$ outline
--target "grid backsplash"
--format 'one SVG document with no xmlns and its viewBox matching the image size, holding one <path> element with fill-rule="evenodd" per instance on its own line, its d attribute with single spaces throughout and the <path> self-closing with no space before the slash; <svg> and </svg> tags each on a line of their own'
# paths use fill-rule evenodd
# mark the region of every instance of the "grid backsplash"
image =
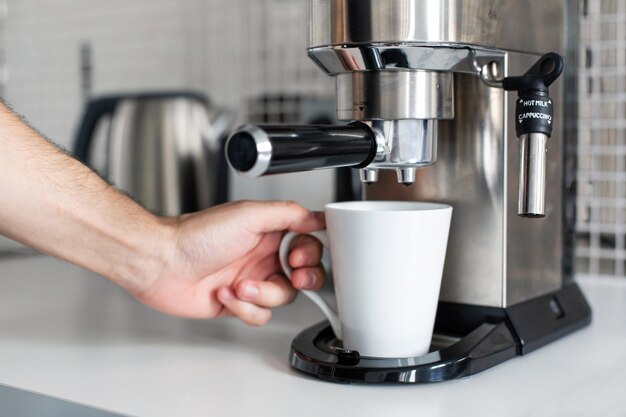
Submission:
<svg viewBox="0 0 626 417">
<path fill-rule="evenodd" d="M 306 0 L 132 0 L 111 0 L 104 2 L 97 0 L 6 0 L 9 4 L 5 46 L 9 67 L 9 82 L 5 97 L 35 125 L 60 144 L 69 146 L 83 105 L 83 86 L 81 82 L 81 56 L 85 47 L 90 50 L 92 78 L 91 92 L 95 95 L 116 92 L 174 89 L 194 89 L 205 92 L 217 104 L 235 109 L 245 109 L 246 100 L 257 95 L 274 91 L 326 95 L 332 94 L 333 84 L 304 54 L 308 32 Z"/>
<path fill-rule="evenodd" d="M 308 31 L 308 0 L 86 0 L 0 0 L 0 93 L 39 129 L 61 145 L 69 148 L 81 114 L 86 94 L 178 89 L 192 89 L 204 92 L 218 105 L 237 110 L 241 121 L 263 114 L 272 123 L 272 108 L 258 108 L 264 94 L 329 98 L 334 91 L 334 83 L 308 59 L 305 53 Z M 580 25 L 579 118 L 577 225 L 577 269 L 579 273 L 624 276 L 626 272 L 626 140 L 626 2 L 622 0 L 581 1 Z M 233 184 L 234 198 L 303 198 L 308 206 L 318 208 L 332 198 L 332 177 L 323 173 L 307 173 L 288 178 L 253 182 L 238 180 Z M 297 183 L 304 178 L 318 184 L 304 195 Z"/>
<path fill-rule="evenodd" d="M 237 111 L 241 122 L 247 120 L 249 101 L 269 93 L 330 97 L 334 91 L 334 82 L 319 70 L 305 53 L 308 35 L 308 0 L 108 0 L 6 0 L 9 4 L 5 46 L 9 69 L 6 99 L 37 128 L 62 146 L 70 149 L 87 93 L 93 96 L 109 93 L 190 89 L 205 93 L 216 105 Z M 318 209 L 333 198 L 333 173 L 317 172 L 288 179 L 252 181 L 236 177 L 230 180 L 233 199 L 296 199 L 306 206 Z M 315 181 L 320 185 L 306 194 L 298 184 L 304 178 Z"/>
<path fill-rule="evenodd" d="M 578 186 L 577 211 L 577 264 L 576 271 L 580 274 L 624 276 L 626 263 L 626 160 L 626 3 L 622 0 L 582 1 L 580 17 L 579 72 L 578 129 L 579 133 L 577 182 Z"/>
</svg>

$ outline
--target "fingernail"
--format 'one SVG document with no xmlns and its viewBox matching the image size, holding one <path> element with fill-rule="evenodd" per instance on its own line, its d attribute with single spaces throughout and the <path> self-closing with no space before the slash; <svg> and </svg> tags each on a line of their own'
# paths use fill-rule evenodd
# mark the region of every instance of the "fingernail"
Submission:
<svg viewBox="0 0 626 417">
<path fill-rule="evenodd" d="M 312 272 L 308 272 L 310 273 L 307 273 L 307 277 L 303 286 L 303 288 L 307 289 L 311 289 L 314 288 L 315 285 L 317 280 L 316 274 Z"/>
<path fill-rule="evenodd" d="M 308 256 L 307 255 L 303 253 L 297 259 L 297 265 L 296 267 L 302 266 L 307 264 L 308 260 Z"/>
<path fill-rule="evenodd" d="M 256 298 L 259 294 L 259 290 L 257 286 L 251 283 L 246 283 L 242 286 L 241 291 L 241 297 L 248 300 L 252 300 Z"/>
</svg>

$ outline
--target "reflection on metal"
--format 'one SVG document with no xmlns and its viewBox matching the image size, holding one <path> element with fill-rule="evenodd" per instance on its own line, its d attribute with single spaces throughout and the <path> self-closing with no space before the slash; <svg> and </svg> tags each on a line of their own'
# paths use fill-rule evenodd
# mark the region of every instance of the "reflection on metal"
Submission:
<svg viewBox="0 0 626 417">
<path fill-rule="evenodd" d="M 402 120 L 376 120 L 369 123 L 374 131 L 379 132 L 384 141 L 384 151 L 379 153 L 374 160 L 368 167 L 374 169 L 392 169 L 425 167 L 435 163 L 437 156 L 437 122 L 432 119 L 404 119 Z"/>
<path fill-rule="evenodd" d="M 374 183 L 378 181 L 378 171 L 379 170 L 366 168 L 367 169 L 361 169 L 360 172 L 360 179 L 363 183 L 368 184 Z"/>
<path fill-rule="evenodd" d="M 381 171 L 379 181 L 365 188 L 366 199 L 436 201 L 450 203 L 454 208 L 440 300 L 445 301 L 498 307 L 510 305 L 559 288 L 561 280 L 561 167 L 562 136 L 560 129 L 556 129 L 551 140 L 550 151 L 547 155 L 546 202 L 547 219 L 540 220 L 517 217 L 518 193 L 519 153 L 512 116 L 516 95 L 486 86 L 478 76 L 456 74 L 455 79 L 455 119 L 438 122 L 437 164 L 417 170 L 415 184 L 410 187 L 398 186 L 395 173 Z M 509 73 L 523 71 L 536 57 L 511 53 Z M 563 92 L 558 84 L 551 95 L 558 97 Z M 555 115 L 561 112 L 560 104 L 555 101 Z"/>
<path fill-rule="evenodd" d="M 561 49 L 563 36 L 563 1 L 507 0 L 440 0 L 436 1 L 416 0 L 311 0 L 309 47 L 334 45 L 359 46 L 364 45 L 417 43 L 432 46 L 448 45 L 454 47 L 472 45 L 502 50 L 537 52 Z"/>
<path fill-rule="evenodd" d="M 339 120 L 389 120 L 412 119 L 450 119 L 454 117 L 453 87 L 453 80 L 452 73 L 446 72 L 418 71 L 372 71 L 368 72 L 357 72 L 340 74 L 336 76 L 337 88 L 337 116 Z"/>
<path fill-rule="evenodd" d="M 503 53 L 496 50 L 482 48 L 478 46 L 464 46 L 460 47 L 436 46 L 408 43 L 399 45 L 378 44 L 354 47 L 348 46 L 335 46 L 313 47 L 308 50 L 309 57 L 314 61 L 326 72 L 330 75 L 359 71 L 382 70 L 416 70 L 473 73 L 479 73 L 483 65 L 502 58 Z"/>
<path fill-rule="evenodd" d="M 519 187 L 519 197 L 518 214 L 523 216 L 532 217 L 541 217 L 545 216 L 545 193 L 546 161 L 548 135 L 540 133 L 523 134 L 519 139 L 520 141 L 520 164 Z"/>
<path fill-rule="evenodd" d="M 223 139 L 234 119 L 231 112 L 211 106 L 203 96 L 187 92 L 145 93 L 105 97 L 92 100 L 86 108 L 75 145 L 75 155 L 81 160 L 100 170 L 102 175 L 154 213 L 165 215 L 175 215 L 200 210 L 225 201 L 226 192 L 225 161 L 223 147 Z M 98 145 L 98 138 L 106 151 L 106 159 L 100 168 L 94 166 L 94 150 Z M 110 119 L 110 129 L 104 137 L 96 136 L 97 129 L 106 119 Z"/>
<path fill-rule="evenodd" d="M 503 91 L 501 83 L 505 77 L 524 74 L 546 51 L 561 52 L 563 47 L 563 1 L 463 0 L 311 0 L 309 56 L 327 73 L 336 78 L 337 114 L 339 119 L 359 122 L 369 126 L 376 140 L 377 153 L 361 172 L 367 199 L 434 201 L 449 203 L 455 208 L 441 293 L 441 301 L 483 306 L 506 307 L 557 290 L 561 285 L 563 141 L 561 124 L 555 129 L 549 153 L 541 153 L 542 142 L 532 137 L 528 140 L 531 147 L 523 149 L 521 166 L 514 121 L 516 95 Z M 555 99 L 554 120 L 563 121 L 563 91 L 558 82 L 550 90 Z M 517 217 L 519 198 L 526 214 L 546 214 L 546 220 Z M 536 193 L 543 190 L 550 200 L 537 199 Z M 522 194 L 518 192 L 520 171 L 523 179 Z M 540 177 L 545 169 L 545 188 Z"/>
<path fill-rule="evenodd" d="M 514 304 L 559 288 L 561 280 L 562 206 L 562 128 L 555 129 L 549 152 L 545 156 L 546 220 L 517 217 L 519 191 L 520 155 L 513 120 L 516 96 L 501 90 L 501 80 L 506 76 L 522 74 L 536 61 L 538 55 L 563 49 L 563 1 L 451 0 L 432 2 L 413 0 L 311 0 L 311 30 L 309 55 L 326 72 L 337 77 L 338 116 L 365 119 L 375 129 L 408 116 L 434 124 L 432 134 L 410 135 L 417 144 L 436 143 L 436 164 L 417 169 L 414 186 L 406 187 L 397 184 L 405 175 L 380 169 L 378 182 L 365 187 L 366 199 L 431 200 L 449 203 L 455 206 L 441 296 L 443 301 L 500 307 Z M 398 80 L 416 71 L 454 76 L 449 88 L 425 89 L 426 95 L 412 94 L 407 106 L 406 88 L 390 88 L 385 100 L 377 94 L 385 83 L 401 84 Z M 562 89 L 558 83 L 551 93 L 555 98 L 555 120 L 562 121 Z M 402 104 L 395 114 L 377 103 L 384 100 Z M 374 106 L 354 110 L 359 100 L 370 106 L 370 100 L 362 100 L 372 90 Z M 432 111 L 418 114 L 413 109 L 441 109 L 451 103 L 451 112 Z M 371 165 L 380 168 L 378 157 Z M 400 142 L 409 141 L 402 135 Z"/>
</svg>

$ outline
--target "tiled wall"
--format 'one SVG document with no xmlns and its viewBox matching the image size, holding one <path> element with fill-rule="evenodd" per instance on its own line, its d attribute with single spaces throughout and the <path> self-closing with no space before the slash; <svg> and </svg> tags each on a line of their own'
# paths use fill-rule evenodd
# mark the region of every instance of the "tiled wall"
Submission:
<svg viewBox="0 0 626 417">
<path fill-rule="evenodd" d="M 307 0 L 132 0 L 49 0 L 7 0 L 9 13 L 7 24 L 6 52 L 10 71 L 6 97 L 36 125 L 60 143 L 68 145 L 81 105 L 81 48 L 86 45 L 91 49 L 93 65 L 93 93 L 163 89 L 195 88 L 206 92 L 219 104 L 239 109 L 247 97 L 269 91 L 294 91 L 318 94 L 331 94 L 333 85 L 307 58 L 303 51 L 307 45 Z"/>
<path fill-rule="evenodd" d="M 6 65 L 5 46 L 6 42 L 5 37 L 6 31 L 7 5 L 6 0 L 0 0 L 0 97 L 4 96 L 5 92 L 7 70 Z"/>
<path fill-rule="evenodd" d="M 330 96 L 335 89 L 332 80 L 315 67 L 305 54 L 308 35 L 308 0 L 6 0 L 8 4 L 5 47 L 9 72 L 5 98 L 37 128 L 59 144 L 69 148 L 81 113 L 86 89 L 95 95 L 107 93 L 172 89 L 194 89 L 207 93 L 214 103 L 238 111 L 241 121 L 245 118 L 249 99 L 268 93 L 294 93 L 317 96 Z M 303 174 L 293 180 L 283 178 L 252 181 L 236 178 L 232 186 L 234 198 L 258 198 L 295 199 L 310 207 L 319 208 L 332 198 L 333 173 L 329 172 Z M 297 183 L 304 178 L 316 182 L 320 186 L 306 192 Z"/>
<path fill-rule="evenodd" d="M 577 272 L 581 274 L 624 276 L 626 267 L 626 72 L 626 2 L 622 0 L 610 0 L 594 1 L 589 0 L 581 2 L 580 25 L 579 114 L 578 179 L 577 222 L 578 239 L 577 250 Z"/>
</svg>

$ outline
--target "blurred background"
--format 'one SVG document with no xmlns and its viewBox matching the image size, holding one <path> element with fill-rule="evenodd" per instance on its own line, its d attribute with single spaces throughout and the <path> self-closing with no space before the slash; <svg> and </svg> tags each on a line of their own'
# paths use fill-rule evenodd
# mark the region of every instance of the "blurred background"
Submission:
<svg viewBox="0 0 626 417">
<path fill-rule="evenodd" d="M 293 100 L 299 97 L 311 99 L 327 98 L 329 105 L 327 112 L 334 114 L 334 82 L 317 68 L 304 52 L 308 35 L 308 2 L 304 0 L 132 0 L 113 0 L 105 2 L 93 0 L 2 0 L 1 5 L 2 94 L 4 98 L 37 128 L 58 144 L 71 149 L 86 100 L 106 94 L 176 90 L 191 90 L 203 93 L 217 106 L 230 109 L 236 113 L 239 122 L 269 115 L 269 122 L 280 122 L 282 114 L 296 111 Z M 231 188 L 231 198 L 291 198 L 313 207 L 321 207 L 326 201 L 320 190 L 331 187 L 331 173 L 314 175 L 321 184 L 313 189 L 289 188 L 280 181 L 236 181 Z"/>
<path fill-rule="evenodd" d="M 334 83 L 307 58 L 308 0 L 108 0 L 0 0 L 0 95 L 34 126 L 58 144 L 71 151 L 87 102 L 103 95 L 172 91 L 194 91 L 206 95 L 214 106 L 232 113 L 235 123 L 247 122 L 304 123 L 314 121 L 332 122 L 334 118 Z M 580 1 L 577 33 L 579 37 L 578 102 L 577 234 L 576 267 L 578 275 L 625 276 L 626 263 L 626 3 L 622 0 Z M 292 199 L 316 210 L 337 197 L 337 180 L 335 172 L 326 171 L 252 180 L 229 176 L 228 199 Z"/>
<path fill-rule="evenodd" d="M 626 264 L 625 238 L 626 234 L 626 140 L 626 2 L 618 0 L 588 0 L 581 3 L 580 11 L 578 130 L 578 166 L 577 233 L 578 237 L 576 251 L 578 274 L 624 276 Z"/>
</svg>

